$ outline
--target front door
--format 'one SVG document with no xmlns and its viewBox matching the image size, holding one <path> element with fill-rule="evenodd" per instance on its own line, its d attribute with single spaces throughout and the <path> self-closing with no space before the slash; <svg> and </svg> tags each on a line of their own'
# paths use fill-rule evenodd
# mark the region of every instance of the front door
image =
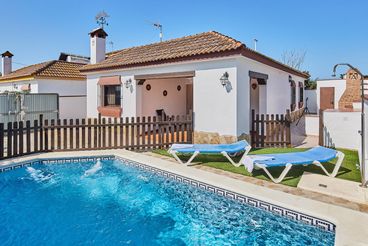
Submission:
<svg viewBox="0 0 368 246">
<path fill-rule="evenodd" d="M 335 91 L 334 87 L 321 87 L 320 90 L 320 108 L 321 110 L 330 109 L 334 109 L 334 97 Z"/>
</svg>

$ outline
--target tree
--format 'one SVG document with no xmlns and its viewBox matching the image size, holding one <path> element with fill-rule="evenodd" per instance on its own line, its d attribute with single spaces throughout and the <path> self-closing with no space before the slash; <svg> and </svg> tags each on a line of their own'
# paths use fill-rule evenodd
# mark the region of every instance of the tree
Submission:
<svg viewBox="0 0 368 246">
<path fill-rule="evenodd" d="M 298 70 L 300 70 L 302 65 L 304 62 L 306 54 L 306 51 L 287 50 L 283 52 L 282 57 L 282 62 L 287 65 Z"/>
<path fill-rule="evenodd" d="M 305 89 L 308 89 L 313 90 L 317 88 L 317 83 L 315 82 L 319 79 L 318 78 L 314 79 L 307 78 L 309 79 L 305 80 Z"/>
</svg>

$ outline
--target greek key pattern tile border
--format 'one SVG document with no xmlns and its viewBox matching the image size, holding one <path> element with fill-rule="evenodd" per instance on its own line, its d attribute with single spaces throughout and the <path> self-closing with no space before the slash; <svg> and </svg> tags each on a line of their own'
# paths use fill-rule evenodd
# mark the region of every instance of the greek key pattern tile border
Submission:
<svg viewBox="0 0 368 246">
<path fill-rule="evenodd" d="M 4 167 L 0 167 L 0 173 L 36 164 L 63 164 L 67 163 L 90 162 L 96 161 L 97 159 L 104 160 L 118 160 L 127 165 L 147 171 L 152 172 L 163 177 L 173 179 L 179 182 L 187 184 L 209 192 L 211 192 L 229 199 L 236 200 L 244 204 L 268 211 L 278 215 L 286 217 L 290 219 L 302 222 L 309 225 L 315 226 L 323 230 L 334 232 L 336 231 L 336 227 L 333 223 L 308 215 L 275 205 L 250 197 L 215 186 L 199 181 L 153 167 L 121 157 L 109 156 L 98 156 L 94 157 L 88 157 L 66 158 L 34 160 L 9 165 Z"/>
</svg>

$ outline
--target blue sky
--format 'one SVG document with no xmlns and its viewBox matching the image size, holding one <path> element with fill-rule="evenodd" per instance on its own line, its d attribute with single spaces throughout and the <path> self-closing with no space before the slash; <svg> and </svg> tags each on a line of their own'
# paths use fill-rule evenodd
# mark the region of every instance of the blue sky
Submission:
<svg viewBox="0 0 368 246">
<path fill-rule="evenodd" d="M 0 38 L 0 51 L 10 50 L 14 55 L 15 68 L 57 58 L 61 51 L 89 55 L 89 45 L 88 32 L 97 26 L 93 17 L 103 9 L 110 15 L 109 25 L 106 29 L 109 35 L 108 40 L 114 42 L 114 50 L 158 41 L 158 32 L 146 21 L 160 21 L 164 28 L 164 40 L 211 30 L 215 30 L 244 42 L 248 47 L 253 47 L 253 37 L 258 39 L 257 51 L 279 60 L 285 50 L 307 51 L 302 70 L 309 70 L 313 78 L 325 78 L 330 77 L 333 64 L 340 62 L 348 62 L 360 68 L 363 72 L 368 73 L 368 33 L 366 13 L 368 1 L 345 0 L 291 0 L 215 1 L 188 0 L 184 1 L 163 1 L 159 0 L 147 1 L 136 0 L 132 1 L 102 1 L 92 0 L 88 1 L 66 0 L 61 1 L 39 0 L 27 1 L 14 0 L 1 2 L 1 16 L 3 21 Z"/>
</svg>

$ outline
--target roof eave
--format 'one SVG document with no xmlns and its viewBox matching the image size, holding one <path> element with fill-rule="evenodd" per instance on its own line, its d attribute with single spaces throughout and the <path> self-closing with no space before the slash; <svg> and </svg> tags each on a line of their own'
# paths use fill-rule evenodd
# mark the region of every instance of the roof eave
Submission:
<svg viewBox="0 0 368 246">
<path fill-rule="evenodd" d="M 34 76 L 19 76 L 21 77 L 9 78 L 0 78 L 0 84 L 3 83 L 8 83 L 19 82 L 33 80 L 35 79 Z"/>
<path fill-rule="evenodd" d="M 244 47 L 242 50 L 242 54 L 243 56 L 259 62 L 263 64 L 268 65 L 270 66 L 289 73 L 307 79 L 311 76 L 310 75 L 288 66 L 269 57 L 258 52 L 252 50 L 248 48 Z"/>
<path fill-rule="evenodd" d="M 110 70 L 115 70 L 129 68 L 142 67 L 163 64 L 180 62 L 189 61 L 194 61 L 206 59 L 212 59 L 216 58 L 227 57 L 235 55 L 241 55 L 241 51 L 240 47 L 237 49 L 211 53 L 185 57 L 169 59 L 161 60 L 146 62 L 129 64 L 119 65 L 120 64 L 114 65 L 107 65 L 103 67 L 89 68 L 87 67 L 91 65 L 86 65 L 84 69 L 83 66 L 79 71 L 83 74 L 88 74 L 86 73 L 94 72 Z"/>
<path fill-rule="evenodd" d="M 210 59 L 230 56 L 238 54 L 251 59 L 273 67 L 303 78 L 308 79 L 310 75 L 302 72 L 290 67 L 264 55 L 257 52 L 251 50 L 244 45 L 243 45 L 233 50 L 198 55 L 179 58 L 160 60 L 155 61 L 138 63 L 119 65 L 120 64 L 113 65 L 113 64 L 100 67 L 95 67 L 87 68 L 92 65 L 87 65 L 81 68 L 80 71 L 83 74 L 87 74 L 92 72 L 96 72 L 110 70 L 108 71 L 128 68 L 148 66 L 175 62 L 192 61 L 206 59 Z"/>
<path fill-rule="evenodd" d="M 70 80 L 81 81 L 85 81 L 86 79 L 86 77 L 82 78 L 78 77 L 61 77 L 45 76 L 35 76 L 34 79 L 53 80 Z"/>
</svg>

